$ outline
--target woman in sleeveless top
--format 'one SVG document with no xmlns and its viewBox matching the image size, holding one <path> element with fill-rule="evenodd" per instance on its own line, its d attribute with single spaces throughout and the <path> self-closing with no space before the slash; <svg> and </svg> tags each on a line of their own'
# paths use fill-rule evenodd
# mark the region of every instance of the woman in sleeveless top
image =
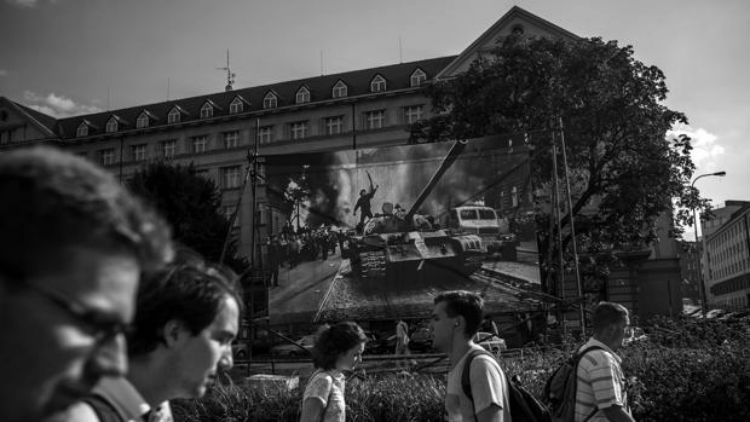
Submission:
<svg viewBox="0 0 750 422">
<path fill-rule="evenodd" d="M 367 338 L 363 330 L 355 322 L 342 322 L 334 325 L 322 332 L 317 339 L 312 352 L 314 365 L 316 369 L 310 378 L 304 392 L 300 422 L 345 422 L 345 402 L 344 398 L 345 378 L 343 371 L 351 370 L 361 361 L 364 348 Z"/>
</svg>

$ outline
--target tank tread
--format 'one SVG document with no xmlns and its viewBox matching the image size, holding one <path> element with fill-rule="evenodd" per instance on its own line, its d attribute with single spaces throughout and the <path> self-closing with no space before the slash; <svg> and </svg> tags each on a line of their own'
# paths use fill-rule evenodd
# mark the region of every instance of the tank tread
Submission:
<svg viewBox="0 0 750 422">
<path fill-rule="evenodd" d="M 361 274 L 363 279 L 372 279 L 385 278 L 386 272 L 386 257 L 384 251 L 371 251 L 361 253 L 360 258 Z"/>
</svg>

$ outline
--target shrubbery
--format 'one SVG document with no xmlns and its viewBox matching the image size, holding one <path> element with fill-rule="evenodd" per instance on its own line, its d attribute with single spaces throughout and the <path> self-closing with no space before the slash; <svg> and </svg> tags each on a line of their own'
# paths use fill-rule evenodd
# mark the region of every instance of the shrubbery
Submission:
<svg viewBox="0 0 750 422">
<path fill-rule="evenodd" d="M 629 377 L 629 396 L 635 419 L 639 421 L 750 421 L 750 323 L 657 318 L 644 327 L 650 339 L 621 350 L 625 374 Z M 427 375 L 370 375 L 363 381 L 354 378 L 346 384 L 347 420 L 356 422 L 443 421 L 444 377 Z M 264 394 L 246 391 L 235 384 L 214 389 L 204 400 L 176 402 L 173 406 L 176 420 L 192 422 L 266 421 L 295 422 L 299 419 L 302 390 Z M 550 373 L 569 353 L 559 351 L 537 352 L 529 351 L 521 358 L 506 360 L 503 365 L 509 374 L 520 374 L 523 384 L 539 396 Z"/>
</svg>

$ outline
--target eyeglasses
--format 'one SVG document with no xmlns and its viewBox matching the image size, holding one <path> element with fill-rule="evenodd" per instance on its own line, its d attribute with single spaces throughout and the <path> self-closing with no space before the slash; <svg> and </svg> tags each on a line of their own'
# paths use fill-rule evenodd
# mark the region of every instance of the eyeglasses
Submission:
<svg viewBox="0 0 750 422">
<path fill-rule="evenodd" d="M 52 303 L 82 325 L 90 335 L 94 337 L 96 343 L 101 344 L 112 339 L 121 334 L 126 335 L 132 331 L 132 327 L 128 324 L 113 320 L 109 317 L 87 307 L 57 292 L 29 283 L 22 283 L 23 287 L 36 293 Z"/>
</svg>

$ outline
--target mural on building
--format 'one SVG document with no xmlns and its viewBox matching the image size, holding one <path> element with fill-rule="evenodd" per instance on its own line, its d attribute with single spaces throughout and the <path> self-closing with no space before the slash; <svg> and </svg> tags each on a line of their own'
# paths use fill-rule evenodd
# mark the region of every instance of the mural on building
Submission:
<svg viewBox="0 0 750 422">
<path fill-rule="evenodd" d="M 436 143 L 383 148 L 271 156 L 265 156 L 266 190 L 287 200 L 287 222 L 265 241 L 265 266 L 271 269 L 270 317 L 278 322 L 291 315 L 312 315 L 318 319 L 387 319 L 407 313 L 420 314 L 431 307 L 433 294 L 439 290 L 463 288 L 505 295 L 495 281 L 538 284 L 540 279 L 535 232 L 526 221 L 533 212 L 529 183 L 528 151 L 524 147 L 509 148 L 507 141 L 495 137 L 461 142 Z M 500 300 L 497 306 L 507 306 L 507 300 Z"/>
</svg>

